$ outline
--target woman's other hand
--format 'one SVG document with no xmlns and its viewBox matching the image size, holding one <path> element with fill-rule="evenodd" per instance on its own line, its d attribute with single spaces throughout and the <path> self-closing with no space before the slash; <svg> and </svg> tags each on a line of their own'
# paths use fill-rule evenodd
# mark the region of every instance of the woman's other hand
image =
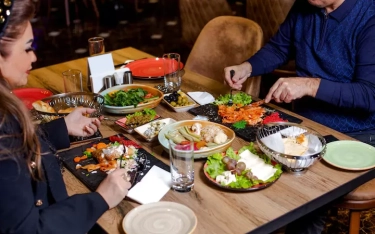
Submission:
<svg viewBox="0 0 375 234">
<path fill-rule="evenodd" d="M 242 89 L 242 85 L 247 79 L 251 74 L 252 68 L 251 64 L 247 62 L 245 62 L 239 65 L 233 66 L 232 66 L 224 68 L 225 82 L 231 87 L 238 90 Z M 231 70 L 235 71 L 234 72 L 234 76 L 232 78 L 231 75 Z"/>
<path fill-rule="evenodd" d="M 84 115 L 90 114 L 96 111 L 95 109 L 85 108 L 77 108 L 65 117 L 65 121 L 68 131 L 69 135 L 76 136 L 80 136 L 84 137 L 93 135 L 98 129 L 100 126 L 102 118 L 89 118 Z"/>
<path fill-rule="evenodd" d="M 127 171 L 124 169 L 117 169 L 111 173 L 103 180 L 99 186 L 96 191 L 100 194 L 107 203 L 110 209 L 116 206 L 124 199 L 128 192 L 128 190 L 131 186 L 131 183 L 127 181 Z"/>
</svg>

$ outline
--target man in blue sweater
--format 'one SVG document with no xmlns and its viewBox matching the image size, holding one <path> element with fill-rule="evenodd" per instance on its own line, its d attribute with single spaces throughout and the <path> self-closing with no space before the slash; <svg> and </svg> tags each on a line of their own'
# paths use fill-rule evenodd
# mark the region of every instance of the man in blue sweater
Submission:
<svg viewBox="0 0 375 234">
<path fill-rule="evenodd" d="M 265 99 L 266 103 L 272 99 L 278 102 L 289 102 L 294 101 L 295 112 L 331 128 L 344 133 L 366 143 L 375 145 L 375 0 L 297 0 L 277 33 L 264 47 L 248 60 L 240 65 L 227 67 L 224 69 L 226 82 L 235 89 L 240 89 L 248 77 L 257 76 L 268 73 L 291 59 L 295 59 L 297 77 L 279 78 L 271 88 Z M 288 225 L 286 233 L 305 234 L 321 233 L 324 227 L 325 208 L 324 207 Z M 230 69 L 236 71 L 232 79 L 230 76 Z"/>
<path fill-rule="evenodd" d="M 279 78 L 271 88 L 265 99 L 266 103 L 272 99 L 278 102 L 289 102 L 294 101 L 295 112 L 301 115 L 369 144 L 375 145 L 375 0 L 297 0 L 276 35 L 259 51 L 247 61 L 239 65 L 225 68 L 225 77 L 228 84 L 233 88 L 240 89 L 248 77 L 261 75 L 270 72 L 291 59 L 295 59 L 297 77 Z M 230 69 L 235 71 L 234 77 L 230 79 Z"/>
</svg>

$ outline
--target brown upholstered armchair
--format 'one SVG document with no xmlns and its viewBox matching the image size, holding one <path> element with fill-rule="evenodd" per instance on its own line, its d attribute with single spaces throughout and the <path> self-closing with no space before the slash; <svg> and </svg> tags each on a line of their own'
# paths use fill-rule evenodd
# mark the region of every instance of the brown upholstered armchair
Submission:
<svg viewBox="0 0 375 234">
<path fill-rule="evenodd" d="M 232 15 L 230 7 L 226 0 L 179 0 L 179 7 L 181 20 L 182 40 L 187 46 L 191 48 L 194 44 L 199 34 L 205 25 L 211 20 L 216 17 L 221 16 L 228 15 Z"/>
<path fill-rule="evenodd" d="M 203 29 L 199 35 L 187 60 L 186 64 L 186 68 L 190 70 L 210 78 L 224 82 L 224 68 L 228 66 L 242 63 L 260 49 L 263 38 L 263 34 L 259 25 L 253 21 L 242 17 L 230 16 L 220 16 L 210 21 Z M 248 93 L 254 96 L 258 97 L 260 88 L 260 77 L 254 77 L 248 79 L 243 89 Z"/>
<path fill-rule="evenodd" d="M 248 18 L 258 23 L 261 27 L 263 31 L 264 37 L 264 43 L 268 42 L 271 37 L 276 33 L 278 29 L 280 24 L 284 21 L 295 0 L 247 0 L 246 5 L 247 9 L 246 10 L 247 18 Z M 272 73 L 279 77 L 288 77 L 295 76 L 295 65 L 294 61 L 292 61 L 276 70 Z"/>
</svg>

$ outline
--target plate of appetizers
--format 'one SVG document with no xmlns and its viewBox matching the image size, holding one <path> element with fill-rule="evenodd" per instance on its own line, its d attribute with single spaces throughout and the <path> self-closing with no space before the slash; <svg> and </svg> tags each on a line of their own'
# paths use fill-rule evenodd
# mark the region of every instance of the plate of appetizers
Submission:
<svg viewBox="0 0 375 234">
<path fill-rule="evenodd" d="M 269 187 L 278 180 L 282 173 L 282 166 L 270 160 L 267 156 L 263 154 L 255 148 L 253 143 L 243 147 L 235 152 L 231 146 L 224 153 L 216 153 L 209 156 L 204 166 L 204 173 L 208 180 L 215 185 L 224 189 L 239 191 L 251 191 L 263 189 Z"/>
<path fill-rule="evenodd" d="M 130 134 L 134 132 L 134 129 L 138 127 L 151 122 L 152 121 L 159 119 L 161 117 L 152 109 L 146 108 L 144 109 L 136 112 L 132 114 L 128 114 L 123 118 L 116 120 L 115 123 L 116 124 L 126 131 L 126 132 Z"/>
<path fill-rule="evenodd" d="M 159 133 L 158 138 L 159 142 L 163 147 L 165 151 L 169 152 L 169 139 L 173 140 L 173 142 L 179 145 L 183 145 L 188 144 L 192 141 L 194 142 L 194 158 L 205 158 L 210 155 L 218 152 L 222 152 L 226 150 L 230 146 L 233 141 L 235 137 L 235 133 L 231 129 L 219 124 L 207 121 L 201 120 L 184 120 L 165 126 Z"/>
</svg>

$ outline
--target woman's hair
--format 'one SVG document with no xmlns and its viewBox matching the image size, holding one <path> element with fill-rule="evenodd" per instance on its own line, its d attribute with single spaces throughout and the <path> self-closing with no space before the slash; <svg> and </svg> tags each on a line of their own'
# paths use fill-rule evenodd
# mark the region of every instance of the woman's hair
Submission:
<svg viewBox="0 0 375 234">
<path fill-rule="evenodd" d="M 18 155 L 25 157 L 30 173 L 35 180 L 41 180 L 42 178 L 40 143 L 36 132 L 36 128 L 31 119 L 28 111 L 25 106 L 16 96 L 11 93 L 11 88 L 4 77 L 0 76 L 0 127 L 3 133 L 0 138 L 3 142 L 7 139 L 11 139 L 20 140 L 22 143 L 21 147 L 1 146 L 0 151 L 0 157 L 2 160 L 7 159 L 14 159 Z M 11 52 L 11 47 L 14 42 L 22 36 L 26 29 L 28 21 L 34 16 L 34 5 L 32 0 L 12 0 L 13 5 L 8 19 L 7 25 L 3 30 L 3 35 L 0 39 L 0 56 L 6 59 L 6 58 Z M 10 128 L 7 125 L 13 122 L 18 122 L 21 132 L 14 128 L 10 130 L 12 131 L 4 130 Z M 31 165 L 35 161 L 35 167 Z"/>
</svg>

